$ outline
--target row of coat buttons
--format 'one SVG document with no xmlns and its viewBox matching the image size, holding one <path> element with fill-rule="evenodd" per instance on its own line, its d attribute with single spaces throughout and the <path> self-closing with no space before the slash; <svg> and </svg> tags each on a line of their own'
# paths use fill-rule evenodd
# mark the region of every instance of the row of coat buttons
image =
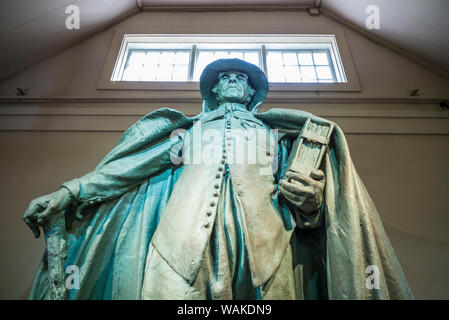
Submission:
<svg viewBox="0 0 449 320">
<path fill-rule="evenodd" d="M 213 196 L 218 199 L 220 186 L 222 182 L 221 179 L 224 170 L 224 166 L 226 162 L 226 151 L 223 147 L 222 153 L 222 157 L 221 164 L 218 168 L 218 172 L 216 173 L 215 177 L 217 180 L 214 184 L 214 189 Z M 209 217 L 212 216 L 212 211 L 216 204 L 216 200 L 212 200 L 210 203 L 211 208 L 206 211 L 206 215 Z M 229 118 L 226 123 L 227 132 L 228 134 L 231 127 L 231 123 Z M 210 224 L 211 223 L 207 222 L 203 225 L 206 229 L 210 227 Z M 228 108 L 227 109 L 228 112 L 232 109 Z M 231 137 L 227 137 L 229 141 L 229 139 Z"/>
<path fill-rule="evenodd" d="M 220 184 L 222 183 L 221 178 L 224 170 L 224 166 L 226 162 L 226 150 L 225 141 L 227 140 L 231 140 L 231 136 L 229 136 L 231 127 L 231 119 L 228 117 L 226 120 L 226 129 L 225 138 L 223 141 L 223 145 L 221 165 L 218 168 L 218 172 L 215 176 L 217 180 L 221 179 L 215 183 L 214 186 L 215 192 L 214 190 L 213 196 L 218 199 Z M 211 200 L 210 205 L 211 209 L 206 210 L 206 214 L 208 217 L 212 216 L 212 209 L 216 204 L 215 200 Z M 208 222 L 204 224 L 205 229 L 210 227 L 210 223 Z M 226 112 L 228 113 L 232 110 L 229 106 L 226 108 Z M 228 142 L 227 145 L 229 147 L 231 146 L 231 142 Z"/>
</svg>

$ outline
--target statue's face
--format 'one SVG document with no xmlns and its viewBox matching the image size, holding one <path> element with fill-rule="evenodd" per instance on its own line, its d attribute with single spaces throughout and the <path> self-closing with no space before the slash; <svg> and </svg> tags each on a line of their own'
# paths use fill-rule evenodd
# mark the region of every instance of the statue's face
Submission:
<svg viewBox="0 0 449 320">
<path fill-rule="evenodd" d="M 218 102 L 234 102 L 246 104 L 251 100 L 251 98 L 254 94 L 254 89 L 250 86 L 248 81 L 248 77 L 245 73 L 234 71 L 227 71 L 219 74 L 218 81 L 214 88 L 212 90 L 216 95 Z"/>
</svg>

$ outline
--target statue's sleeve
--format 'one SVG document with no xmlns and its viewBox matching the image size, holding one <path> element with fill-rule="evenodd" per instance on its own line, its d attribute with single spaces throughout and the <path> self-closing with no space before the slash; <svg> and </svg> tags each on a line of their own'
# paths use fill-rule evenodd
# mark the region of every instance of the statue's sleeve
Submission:
<svg viewBox="0 0 449 320">
<path fill-rule="evenodd" d="M 182 139 L 178 136 L 169 138 L 142 148 L 106 163 L 98 167 L 93 171 L 79 178 L 63 183 L 62 187 L 68 189 L 74 201 L 77 205 L 84 206 L 91 205 L 118 197 L 128 191 L 142 182 L 146 179 L 162 171 L 174 166 L 173 160 L 177 157 L 182 144 Z"/>
</svg>

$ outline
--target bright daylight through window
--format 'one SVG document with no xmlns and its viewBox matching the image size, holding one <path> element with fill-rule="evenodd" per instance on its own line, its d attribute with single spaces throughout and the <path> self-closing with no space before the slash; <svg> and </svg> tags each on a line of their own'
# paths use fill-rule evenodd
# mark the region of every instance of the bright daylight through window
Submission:
<svg viewBox="0 0 449 320">
<path fill-rule="evenodd" d="M 330 35 L 302 36 L 200 36 L 196 37 L 188 36 L 167 36 L 125 35 L 115 66 L 111 81 L 119 81 L 152 82 L 156 81 L 167 82 L 179 82 L 198 81 L 202 70 L 212 61 L 223 58 L 238 58 L 252 63 L 259 66 L 267 74 L 270 83 L 330 83 L 347 82 L 334 36 Z"/>
</svg>

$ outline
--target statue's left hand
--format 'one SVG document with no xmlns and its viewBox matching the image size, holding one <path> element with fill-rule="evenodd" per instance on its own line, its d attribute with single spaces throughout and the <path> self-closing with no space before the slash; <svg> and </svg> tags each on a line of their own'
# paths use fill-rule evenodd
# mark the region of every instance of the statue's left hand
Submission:
<svg viewBox="0 0 449 320">
<path fill-rule="evenodd" d="M 288 170 L 286 173 L 284 178 L 280 180 L 279 190 L 289 203 L 293 206 L 300 209 L 305 214 L 312 214 L 320 208 L 323 197 L 323 195 L 325 184 L 325 176 L 322 170 L 312 170 L 310 176 Z"/>
</svg>

